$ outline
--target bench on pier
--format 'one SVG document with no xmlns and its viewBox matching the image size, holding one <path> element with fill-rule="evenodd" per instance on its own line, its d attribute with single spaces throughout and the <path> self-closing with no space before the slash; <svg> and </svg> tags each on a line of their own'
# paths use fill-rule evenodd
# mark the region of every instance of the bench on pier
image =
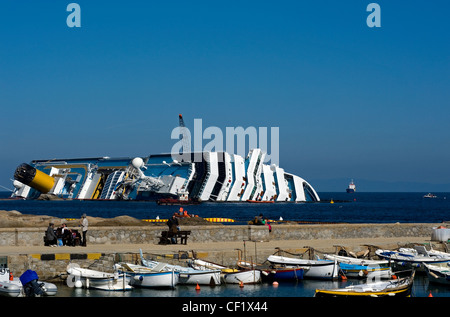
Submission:
<svg viewBox="0 0 450 317">
<path fill-rule="evenodd" d="M 180 240 L 179 243 L 182 244 L 186 245 L 187 244 L 188 236 L 190 235 L 191 231 L 178 231 L 174 233 L 167 231 L 162 231 L 160 238 L 159 244 L 169 244 L 178 243 L 178 240 Z"/>
</svg>

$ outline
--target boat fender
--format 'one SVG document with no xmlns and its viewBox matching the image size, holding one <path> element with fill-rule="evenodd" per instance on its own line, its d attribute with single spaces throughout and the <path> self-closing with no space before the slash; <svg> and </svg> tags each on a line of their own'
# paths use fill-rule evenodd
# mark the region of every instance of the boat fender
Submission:
<svg viewBox="0 0 450 317">
<path fill-rule="evenodd" d="M 139 281 L 143 281 L 143 276 L 134 276 L 134 280 Z"/>
</svg>

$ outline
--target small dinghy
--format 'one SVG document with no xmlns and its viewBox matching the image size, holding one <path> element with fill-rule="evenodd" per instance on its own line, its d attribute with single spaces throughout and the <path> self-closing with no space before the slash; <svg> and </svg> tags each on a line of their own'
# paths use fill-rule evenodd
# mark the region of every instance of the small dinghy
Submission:
<svg viewBox="0 0 450 317">
<path fill-rule="evenodd" d="M 224 279 L 225 283 L 230 284 L 256 284 L 261 282 L 261 270 L 257 270 L 253 269 L 255 270 L 240 270 L 236 272 L 232 272 L 224 274 Z"/>
<path fill-rule="evenodd" d="M 133 288 L 129 284 L 129 280 L 123 273 L 119 275 L 119 272 L 111 273 L 88 269 L 82 268 L 76 265 L 69 265 L 66 270 L 69 275 L 70 280 L 74 285 L 76 287 L 83 287 L 92 289 L 96 289 L 110 291 L 123 291 L 130 290 Z"/>
<path fill-rule="evenodd" d="M 410 276 L 386 281 L 382 281 L 371 283 L 352 285 L 344 288 L 332 289 L 316 289 L 314 297 L 410 297 L 414 279 L 414 270 Z"/>
<path fill-rule="evenodd" d="M 153 268 L 149 268 L 144 266 L 127 263 L 119 263 L 115 265 L 119 271 L 126 274 L 130 279 L 130 283 L 132 286 L 150 288 L 175 288 L 179 281 L 180 272 L 170 271 L 163 271 L 164 265 L 157 266 Z"/>
<path fill-rule="evenodd" d="M 142 265 L 151 269 L 159 266 L 164 268 L 165 270 L 172 271 L 172 270 L 179 273 L 179 284 L 194 285 L 221 285 L 221 269 L 197 269 L 190 267 L 185 267 L 177 265 L 173 265 L 156 261 L 150 260 L 145 259 L 143 255 L 142 250 L 140 250 L 141 261 Z"/>
<path fill-rule="evenodd" d="M 303 279 L 304 268 L 280 268 L 274 267 L 272 268 L 262 270 L 263 276 L 262 274 L 263 279 L 268 281 L 271 282 L 275 281 L 280 282 L 295 282 Z"/>
<path fill-rule="evenodd" d="M 450 285 L 450 263 L 446 262 L 448 263 L 432 264 L 424 264 L 424 267 L 427 274 L 430 282 L 435 283 L 447 285 Z"/>
<path fill-rule="evenodd" d="M 9 268 L 2 268 L 0 271 L 0 296 L 13 297 L 23 297 L 52 296 L 56 295 L 57 291 L 56 285 L 52 283 L 39 281 L 38 275 L 35 271 L 29 270 L 25 271 L 19 278 L 12 277 Z"/>
<path fill-rule="evenodd" d="M 303 277 L 306 279 L 310 278 L 313 279 L 322 279 L 331 280 L 338 279 L 339 275 L 339 266 L 337 261 L 321 260 L 312 260 L 296 258 L 287 257 L 281 256 L 271 255 L 266 259 L 273 265 L 280 266 L 288 268 L 304 268 Z"/>
<path fill-rule="evenodd" d="M 392 270 L 389 266 L 389 260 L 371 260 L 354 258 L 350 257 L 331 254 L 324 254 L 323 258 L 327 260 L 334 260 L 338 262 L 341 269 L 345 276 L 349 278 L 363 278 L 374 279 L 372 278 L 390 279 L 392 275 Z"/>
</svg>

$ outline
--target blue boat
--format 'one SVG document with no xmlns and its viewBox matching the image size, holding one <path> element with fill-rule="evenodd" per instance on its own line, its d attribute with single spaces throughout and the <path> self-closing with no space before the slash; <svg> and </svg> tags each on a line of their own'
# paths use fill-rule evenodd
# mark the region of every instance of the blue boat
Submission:
<svg viewBox="0 0 450 317">
<path fill-rule="evenodd" d="M 263 278 L 268 281 L 295 281 L 302 280 L 303 278 L 304 269 L 302 268 L 273 268 L 275 269 L 271 269 L 263 270 Z"/>
<path fill-rule="evenodd" d="M 370 279 L 375 278 L 387 279 L 391 278 L 392 272 L 391 267 L 374 266 L 350 264 L 340 262 L 339 265 L 342 271 L 346 277 L 353 278 L 366 278 Z"/>
</svg>

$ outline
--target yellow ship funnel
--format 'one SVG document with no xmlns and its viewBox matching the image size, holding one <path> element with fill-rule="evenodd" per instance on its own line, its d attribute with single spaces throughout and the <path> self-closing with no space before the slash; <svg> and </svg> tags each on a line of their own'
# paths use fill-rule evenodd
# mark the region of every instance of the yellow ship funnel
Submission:
<svg viewBox="0 0 450 317">
<path fill-rule="evenodd" d="M 16 170 L 14 174 L 14 178 L 22 183 L 31 187 L 43 193 L 48 193 L 53 187 L 55 182 L 54 178 L 48 175 L 25 163 L 19 165 Z"/>
</svg>

